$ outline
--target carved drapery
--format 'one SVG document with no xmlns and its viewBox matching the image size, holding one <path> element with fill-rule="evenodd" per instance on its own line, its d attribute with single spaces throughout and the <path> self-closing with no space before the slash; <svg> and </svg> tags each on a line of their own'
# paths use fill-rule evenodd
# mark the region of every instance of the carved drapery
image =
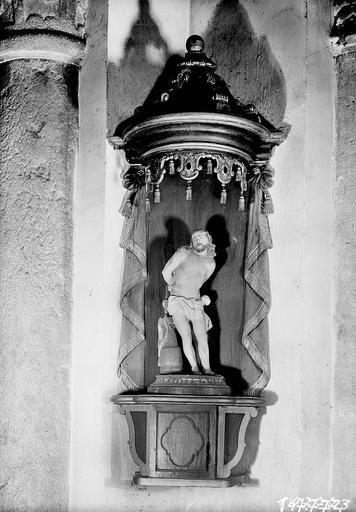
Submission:
<svg viewBox="0 0 356 512">
<path fill-rule="evenodd" d="M 273 211 L 271 197 L 267 189 L 273 185 L 273 171 L 267 166 L 248 166 L 241 160 L 208 153 L 186 153 L 182 155 L 176 152 L 148 162 L 146 166 L 131 166 L 123 175 L 125 187 L 130 189 L 123 201 L 122 211 L 126 218 L 120 245 L 126 250 L 124 273 L 121 296 L 121 308 L 124 316 L 118 365 L 120 381 L 124 390 L 138 390 L 144 388 L 144 351 L 146 343 L 144 309 L 144 283 L 147 276 L 146 269 L 146 217 L 157 202 L 164 199 L 157 190 L 163 179 L 175 179 L 179 177 L 189 182 L 197 178 L 200 172 L 215 175 L 222 185 L 222 194 L 226 191 L 224 186 L 229 183 L 240 187 L 244 208 L 246 196 L 248 215 L 248 225 L 245 246 L 244 268 L 243 273 L 246 285 L 243 332 L 241 342 L 253 364 L 248 365 L 246 372 L 241 368 L 242 375 L 248 384 L 248 395 L 258 395 L 268 382 L 270 377 L 269 345 L 268 340 L 268 317 L 271 301 L 267 250 L 272 247 L 272 243 L 267 215 Z M 195 200 L 186 196 L 186 200 Z M 153 206 L 150 200 L 153 195 Z M 241 196 L 239 202 L 241 208 Z"/>
<path fill-rule="evenodd" d="M 121 287 L 120 304 L 123 316 L 121 338 L 118 357 L 118 372 L 122 391 L 137 390 L 144 388 L 144 358 L 145 342 L 144 309 L 144 285 L 147 274 L 146 263 L 146 213 L 144 205 L 145 197 L 145 191 L 143 187 L 137 192 L 131 193 L 124 199 L 122 213 L 126 216 L 120 242 L 120 246 L 125 250 L 125 257 L 123 278 Z M 131 200 L 132 204 L 127 202 Z"/>
</svg>

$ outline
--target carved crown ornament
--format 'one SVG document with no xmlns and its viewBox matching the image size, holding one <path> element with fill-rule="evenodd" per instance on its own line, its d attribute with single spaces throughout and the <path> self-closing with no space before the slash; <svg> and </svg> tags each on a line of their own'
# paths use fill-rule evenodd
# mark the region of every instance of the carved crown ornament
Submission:
<svg viewBox="0 0 356 512">
<path fill-rule="evenodd" d="M 164 179 L 171 179 L 175 176 L 186 182 L 185 200 L 190 201 L 194 199 L 195 190 L 199 188 L 199 176 L 218 180 L 221 188 L 220 203 L 226 204 L 230 186 L 239 186 L 238 209 L 245 210 L 247 188 L 253 182 L 262 188 L 262 211 L 269 214 L 273 211 L 270 194 L 267 189 L 272 185 L 273 170 L 268 165 L 274 148 L 286 138 L 285 132 L 272 126 L 257 110 L 252 104 L 244 105 L 232 95 L 227 84 L 215 73 L 216 65 L 204 53 L 204 42 L 200 36 L 193 35 L 187 39 L 185 58 L 178 62 L 169 73 L 163 74 L 143 105 L 135 110 L 134 115 L 118 125 L 114 134 L 109 140 L 115 148 L 124 150 L 130 167 L 123 174 L 124 186 L 134 193 L 141 187 L 146 188 L 146 210 L 150 211 L 151 205 L 161 201 L 160 185 Z"/>
</svg>

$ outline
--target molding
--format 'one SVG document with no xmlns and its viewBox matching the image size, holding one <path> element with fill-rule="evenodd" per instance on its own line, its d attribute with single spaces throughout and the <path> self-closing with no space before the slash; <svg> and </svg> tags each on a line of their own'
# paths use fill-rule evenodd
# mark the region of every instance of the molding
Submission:
<svg viewBox="0 0 356 512">
<path fill-rule="evenodd" d="M 267 130 L 264 126 L 260 125 L 255 122 L 239 117 L 228 114 L 197 112 L 183 112 L 185 113 L 166 114 L 150 118 L 138 123 L 134 123 L 123 131 L 123 139 L 128 140 L 141 132 L 145 132 L 154 128 L 168 127 L 187 124 L 215 125 L 216 129 L 219 126 L 224 128 L 228 127 L 238 129 L 243 129 L 250 132 L 259 137 L 265 142 L 272 142 L 279 145 L 286 138 L 284 134 L 278 130 L 272 131 Z M 117 134 L 110 138 L 113 140 Z"/>
<path fill-rule="evenodd" d="M 114 395 L 111 399 L 112 403 L 122 406 L 135 406 L 135 410 L 138 410 L 137 405 L 145 406 L 159 404 L 181 404 L 185 405 L 190 404 L 201 405 L 205 406 L 209 405 L 249 407 L 266 407 L 266 400 L 261 397 L 256 397 L 244 396 L 240 397 L 230 396 L 221 396 L 213 395 L 209 396 L 195 395 L 175 395 L 153 394 L 123 394 L 121 395 Z"/>
<path fill-rule="evenodd" d="M 38 59 L 55 61 L 79 66 L 84 56 L 85 42 L 85 26 L 88 4 L 87 0 L 45 0 L 2 0 L 3 4 L 0 8 L 0 63 L 23 59 Z"/>
<path fill-rule="evenodd" d="M 179 143 L 175 143 L 159 145 L 155 148 L 142 152 L 141 160 L 144 161 L 155 156 L 160 156 L 172 152 L 188 151 L 211 152 L 215 152 L 229 155 L 232 157 L 240 157 L 251 163 L 253 160 L 249 153 L 240 149 L 224 144 L 204 142 L 183 142 Z M 120 149 L 117 146 L 116 149 Z"/>
<path fill-rule="evenodd" d="M 116 149 L 125 149 L 126 158 L 129 163 L 143 163 L 149 158 L 162 156 L 168 153 L 183 151 L 217 153 L 232 157 L 241 157 L 247 161 L 262 160 L 268 161 L 271 156 L 274 146 L 278 145 L 286 138 L 286 134 L 279 130 L 266 127 L 237 115 L 205 112 L 185 112 L 157 116 L 142 120 L 131 118 L 125 124 L 119 125 L 114 136 L 108 139 Z"/>
<path fill-rule="evenodd" d="M 29 34 L 13 35 L 5 39 L 0 40 L 0 63 L 22 59 L 39 59 L 55 61 L 79 66 L 84 56 L 85 44 L 84 40 L 79 38 L 64 34 L 44 33 L 40 33 L 34 34 Z"/>
</svg>

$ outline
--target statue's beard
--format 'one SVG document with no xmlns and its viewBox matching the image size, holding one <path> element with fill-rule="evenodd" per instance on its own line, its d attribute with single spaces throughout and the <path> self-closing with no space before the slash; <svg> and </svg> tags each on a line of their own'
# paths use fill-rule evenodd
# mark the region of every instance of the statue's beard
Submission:
<svg viewBox="0 0 356 512">
<path fill-rule="evenodd" d="M 215 249 L 215 245 L 213 244 L 205 244 L 197 243 L 193 245 L 193 249 L 199 254 L 204 255 L 211 257 L 215 257 L 216 254 Z"/>
<path fill-rule="evenodd" d="M 193 246 L 196 251 L 200 253 L 200 252 L 204 252 L 209 246 L 210 245 L 200 244 L 202 243 L 197 243 Z"/>
</svg>

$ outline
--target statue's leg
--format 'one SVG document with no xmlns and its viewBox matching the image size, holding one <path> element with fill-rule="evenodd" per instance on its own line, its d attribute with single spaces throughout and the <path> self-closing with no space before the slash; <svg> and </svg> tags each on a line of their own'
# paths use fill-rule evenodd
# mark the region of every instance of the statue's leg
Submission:
<svg viewBox="0 0 356 512">
<path fill-rule="evenodd" d="M 209 357 L 208 337 L 207 334 L 206 321 L 203 313 L 202 315 L 197 315 L 195 319 L 192 322 L 194 333 L 196 337 L 198 345 L 198 351 L 201 363 L 203 367 L 204 374 L 211 374 L 213 373 L 210 368 Z"/>
<path fill-rule="evenodd" d="M 197 372 L 198 370 L 197 362 L 192 342 L 192 336 L 190 323 L 186 317 L 183 312 L 175 312 L 172 316 L 176 328 L 182 339 L 183 349 L 185 355 L 191 367 L 193 372 Z"/>
</svg>

